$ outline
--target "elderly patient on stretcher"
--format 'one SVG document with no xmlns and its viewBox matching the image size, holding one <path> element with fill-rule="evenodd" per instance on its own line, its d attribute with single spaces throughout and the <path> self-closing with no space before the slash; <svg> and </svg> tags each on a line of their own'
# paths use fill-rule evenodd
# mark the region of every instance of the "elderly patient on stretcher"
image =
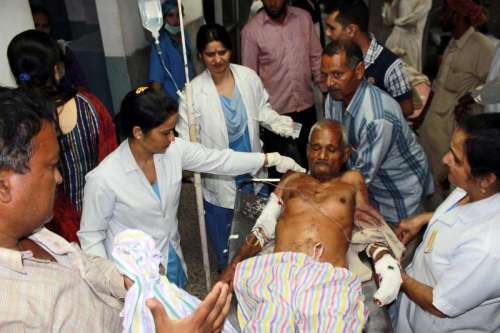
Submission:
<svg viewBox="0 0 500 333">
<path fill-rule="evenodd" d="M 396 298 L 401 282 L 398 262 L 390 253 L 400 260 L 403 247 L 375 209 L 368 205 L 368 192 L 362 176 L 358 171 L 340 172 L 350 153 L 340 124 L 331 120 L 324 120 L 316 124 L 311 130 L 307 152 L 310 174 L 290 173 L 283 178 L 273 193 L 245 242 L 221 276 L 221 280 L 232 283 L 238 299 L 238 317 L 242 331 L 275 331 L 328 332 L 332 331 L 361 332 L 368 315 L 363 302 L 360 282 L 371 278 L 371 272 L 359 261 L 358 252 L 365 250 L 375 263 L 375 269 L 380 281 L 380 286 L 374 296 L 374 301 L 380 305 L 389 304 Z M 274 240 L 274 253 L 256 256 L 268 242 Z"/>
</svg>

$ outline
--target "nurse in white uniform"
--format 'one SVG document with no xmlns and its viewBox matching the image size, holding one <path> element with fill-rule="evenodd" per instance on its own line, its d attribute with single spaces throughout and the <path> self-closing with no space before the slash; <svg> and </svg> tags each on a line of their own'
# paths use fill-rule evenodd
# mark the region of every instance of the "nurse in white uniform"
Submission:
<svg viewBox="0 0 500 333">
<path fill-rule="evenodd" d="M 443 157 L 443 162 L 448 168 L 448 179 L 456 188 L 434 213 L 426 213 L 402 222 L 397 231 L 403 242 L 407 242 L 416 235 L 423 225 L 428 224 L 423 240 L 417 249 L 413 261 L 402 275 L 402 292 L 396 304 L 397 312 L 393 325 L 396 332 L 500 332 L 500 211 L 500 114 L 484 114 L 466 119 L 454 132 L 449 152 Z"/>
<path fill-rule="evenodd" d="M 146 87 L 141 87 L 128 93 L 122 103 L 119 119 L 121 130 L 128 138 L 93 170 L 87 174 L 81 223 L 78 235 L 83 250 L 88 253 L 104 257 L 110 256 L 114 236 L 125 229 L 132 228 L 139 229 L 152 236 L 161 252 L 166 259 L 165 266 L 169 280 L 182 288 L 186 281 L 186 269 L 181 250 L 178 229 L 177 212 L 181 187 L 182 170 L 189 170 L 197 172 L 223 174 L 234 176 L 247 173 L 254 174 L 264 166 L 275 166 L 279 169 L 303 170 L 293 160 L 276 154 L 248 153 L 235 152 L 229 149 L 221 150 L 209 149 L 197 143 L 193 143 L 174 137 L 174 130 L 177 120 L 177 103 L 162 91 L 153 90 Z"/>
</svg>

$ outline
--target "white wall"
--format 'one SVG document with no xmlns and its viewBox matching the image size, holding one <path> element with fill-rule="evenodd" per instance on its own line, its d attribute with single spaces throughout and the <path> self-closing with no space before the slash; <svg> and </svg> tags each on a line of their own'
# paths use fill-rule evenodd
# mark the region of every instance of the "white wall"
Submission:
<svg viewBox="0 0 500 333">
<path fill-rule="evenodd" d="M 125 55 L 131 55 L 135 51 L 150 45 L 146 38 L 147 36 L 143 28 L 138 7 L 137 0 L 119 0 L 119 6 L 120 16 L 122 19 L 121 24 L 123 37 L 125 37 L 123 41 L 124 45 Z"/>
<path fill-rule="evenodd" d="M 12 38 L 19 33 L 28 29 L 33 29 L 34 27 L 33 21 L 29 5 L 28 0 L 0 0 L 0 62 L 0 86 L 15 86 L 15 81 L 11 74 L 7 57 L 7 47 Z"/>
<path fill-rule="evenodd" d="M 182 0 L 182 4 L 184 5 L 185 13 L 184 24 L 188 24 L 197 19 L 203 16 L 203 11 L 202 0 Z"/>
<path fill-rule="evenodd" d="M 108 57 L 120 57 L 125 55 L 125 52 L 123 44 L 123 38 L 120 20 L 120 15 L 117 0 L 96 0 L 97 13 L 99 20 L 99 24 L 103 43 L 105 56 Z"/>
</svg>

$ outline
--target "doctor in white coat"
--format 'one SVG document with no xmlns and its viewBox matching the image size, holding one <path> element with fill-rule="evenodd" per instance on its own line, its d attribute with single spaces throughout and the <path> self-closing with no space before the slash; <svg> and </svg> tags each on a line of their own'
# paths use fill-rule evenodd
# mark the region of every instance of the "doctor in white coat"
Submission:
<svg viewBox="0 0 500 333">
<path fill-rule="evenodd" d="M 177 213 L 183 169 L 199 172 L 227 174 L 233 176 L 245 173 L 254 174 L 265 165 L 274 165 L 281 170 L 298 168 L 293 160 L 275 154 L 247 153 L 239 153 L 228 149 L 224 150 L 209 149 L 199 144 L 175 138 L 174 131 L 177 120 L 177 103 L 160 90 L 156 91 L 145 87 L 141 87 L 127 94 L 122 104 L 120 118 L 121 130 L 128 138 L 92 171 L 87 174 L 81 223 L 78 235 L 83 250 L 88 253 L 109 258 L 112 249 L 114 236 L 125 229 L 133 228 L 142 230 L 154 238 L 158 248 L 166 259 L 164 263 L 169 280 L 182 288 L 186 283 L 186 269 L 181 250 L 178 229 Z"/>
<path fill-rule="evenodd" d="M 295 134 L 293 120 L 287 116 L 282 116 L 273 110 L 268 100 L 268 96 L 258 75 L 249 68 L 231 63 L 231 39 L 225 28 L 217 24 L 205 24 L 199 30 L 197 36 L 197 47 L 199 54 L 207 69 L 195 78 L 192 82 L 195 115 L 200 135 L 199 139 L 202 144 L 210 148 L 223 149 L 229 148 L 243 152 L 262 152 L 259 129 L 261 125 L 281 136 L 291 136 Z M 237 187 L 245 191 L 259 193 L 261 187 L 243 183 L 241 177 L 206 175 L 203 178 L 203 194 L 208 235 L 215 250 L 220 271 L 227 265 L 227 247 Z M 187 119 L 187 107 L 185 102 L 180 102 L 179 119 L 176 129 L 182 138 L 190 138 Z M 266 177 L 266 170 L 261 169 L 258 177 Z"/>
</svg>

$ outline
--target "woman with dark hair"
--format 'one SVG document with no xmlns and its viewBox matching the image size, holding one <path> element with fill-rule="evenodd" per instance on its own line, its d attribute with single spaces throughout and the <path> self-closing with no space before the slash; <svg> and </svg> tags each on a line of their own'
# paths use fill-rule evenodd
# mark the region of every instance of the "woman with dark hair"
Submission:
<svg viewBox="0 0 500 333">
<path fill-rule="evenodd" d="M 78 233 L 83 251 L 104 257 L 110 257 L 114 236 L 125 229 L 140 229 L 154 238 L 158 248 L 166 259 L 165 266 L 169 280 L 181 287 L 185 285 L 187 274 L 180 246 L 180 239 L 178 231 L 177 211 L 181 187 L 182 170 L 189 170 L 197 172 L 223 174 L 231 176 L 247 173 L 255 173 L 265 164 L 275 165 L 284 169 L 293 169 L 297 166 L 291 159 L 280 156 L 277 162 L 271 154 L 233 152 L 231 149 L 221 150 L 208 149 L 200 144 L 174 138 L 174 130 L 177 120 L 177 103 L 162 90 L 154 90 L 147 87 L 140 87 L 128 93 L 123 101 L 118 119 L 119 127 L 127 139 L 96 168 L 87 174 L 81 227 Z"/>
<path fill-rule="evenodd" d="M 396 305 L 397 313 L 394 323 L 395 332 L 496 332 L 500 330 L 500 243 L 498 239 L 500 231 L 500 114 L 482 114 L 465 119 L 454 131 L 449 151 L 443 158 L 443 163 L 448 167 L 448 180 L 457 187 L 437 209 L 434 213 L 425 213 L 401 222 L 397 230 L 398 235 L 404 244 L 412 239 L 424 225 L 428 224 L 422 242 L 417 249 L 412 262 L 402 274 L 402 293 Z"/>
<path fill-rule="evenodd" d="M 46 33 L 34 30 L 27 30 L 14 37 L 8 46 L 7 53 L 9 65 L 19 87 L 49 99 L 56 105 L 59 133 L 58 140 L 60 148 L 60 158 L 59 167 L 63 180 L 62 184 L 58 187 L 54 210 L 54 217 L 47 227 L 72 242 L 79 242 L 76 233 L 79 228 L 85 178 L 85 174 L 92 169 L 110 152 L 115 149 L 117 145 L 113 122 L 107 110 L 96 97 L 88 93 L 81 93 L 60 84 L 64 69 L 57 43 Z"/>
<path fill-rule="evenodd" d="M 197 36 L 197 48 L 200 56 L 207 69 L 193 80 L 192 87 L 194 102 L 194 111 L 198 128 L 200 142 L 210 148 L 223 149 L 228 148 L 243 152 L 262 152 L 262 145 L 260 140 L 259 125 L 262 125 L 274 132 L 284 136 L 294 135 L 293 120 L 289 117 L 280 115 L 272 109 L 268 101 L 268 96 L 258 75 L 252 70 L 246 67 L 230 63 L 232 47 L 231 39 L 225 28 L 217 24 L 205 24 L 199 30 Z M 227 246 L 231 222 L 232 222 L 236 188 L 243 187 L 244 191 L 259 193 L 261 187 L 248 184 L 244 186 L 242 181 L 249 176 L 233 177 L 208 176 L 203 178 L 203 194 L 208 235 L 215 249 L 219 269 L 223 269 L 227 264 Z M 181 138 L 189 138 L 187 115 L 187 108 L 185 101 L 181 101 L 179 122 L 176 128 Z M 259 176 L 263 177 L 267 176 L 266 169 L 259 170 Z"/>
</svg>

